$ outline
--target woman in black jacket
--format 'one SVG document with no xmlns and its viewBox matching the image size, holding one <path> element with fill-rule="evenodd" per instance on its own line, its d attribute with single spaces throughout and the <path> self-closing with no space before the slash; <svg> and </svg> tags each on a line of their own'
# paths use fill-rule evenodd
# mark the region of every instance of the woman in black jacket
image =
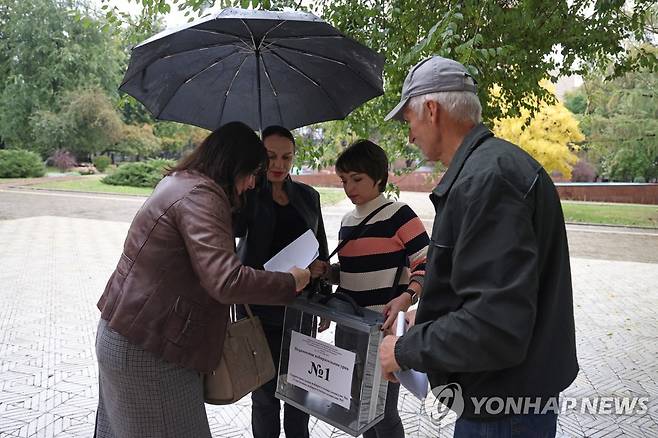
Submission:
<svg viewBox="0 0 658 438">
<path fill-rule="evenodd" d="M 290 177 L 295 151 L 295 141 L 290 131 L 280 126 L 270 126 L 263 131 L 263 141 L 267 150 L 269 160 L 267 175 L 257 189 L 249 192 L 245 208 L 234 221 L 235 237 L 241 237 L 237 252 L 244 265 L 262 269 L 265 262 L 309 229 L 313 231 L 319 243 L 319 260 L 326 260 L 328 253 L 326 237 L 320 207 L 320 197 L 318 192 L 308 185 L 293 181 Z M 276 377 L 252 393 L 252 431 L 255 438 L 280 437 L 280 402 L 275 396 L 276 382 Z M 284 306 L 254 306 L 250 308 L 261 320 L 276 365 L 278 365 L 281 346 Z M 284 431 L 288 438 L 309 437 L 308 427 L 309 415 L 285 403 L 284 408 Z M 309 267 L 312 278 L 321 277 L 325 272 L 325 264 L 316 259 Z"/>
</svg>

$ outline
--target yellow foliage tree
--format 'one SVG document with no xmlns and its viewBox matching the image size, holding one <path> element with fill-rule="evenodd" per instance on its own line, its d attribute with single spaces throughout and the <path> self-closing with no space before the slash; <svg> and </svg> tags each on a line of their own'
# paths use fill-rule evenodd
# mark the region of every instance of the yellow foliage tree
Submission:
<svg viewBox="0 0 658 438">
<path fill-rule="evenodd" d="M 579 160 L 573 151 L 575 144 L 584 140 L 584 136 L 580 130 L 578 122 L 574 116 L 561 102 L 557 101 L 556 103 L 550 104 L 543 102 L 540 108 L 534 115 L 528 124 L 525 124 L 531 113 L 525 108 L 521 110 L 521 117 L 500 119 L 494 123 L 494 131 L 497 136 L 518 145 L 529 153 L 545 168 L 548 173 L 557 172 L 561 173 L 565 178 L 570 179 L 573 165 Z M 554 93 L 552 84 L 544 83 L 541 85 Z M 499 90 L 494 90 L 492 94 L 499 94 Z"/>
</svg>

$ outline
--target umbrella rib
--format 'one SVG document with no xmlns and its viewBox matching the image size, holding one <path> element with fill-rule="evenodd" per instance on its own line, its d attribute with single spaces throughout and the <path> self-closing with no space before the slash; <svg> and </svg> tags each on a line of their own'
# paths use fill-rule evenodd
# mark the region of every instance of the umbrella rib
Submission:
<svg viewBox="0 0 658 438">
<path fill-rule="evenodd" d="M 343 115 L 342 112 L 333 98 L 329 94 L 320 84 L 305 73 L 299 68 L 295 65 L 284 58 L 276 52 L 272 51 L 271 54 L 278 58 L 283 62 L 310 82 L 324 93 L 329 100 L 333 108 L 338 114 Z"/>
<path fill-rule="evenodd" d="M 282 115 L 280 103 L 278 99 L 278 93 L 272 81 L 268 70 L 264 58 L 262 58 L 262 63 L 265 75 L 268 80 L 268 82 L 272 91 L 276 102 L 276 106 L 278 111 L 280 123 L 282 125 L 284 125 L 283 120 L 283 115 Z"/>
<path fill-rule="evenodd" d="M 215 66 L 219 63 L 229 58 L 235 54 L 238 53 L 244 53 L 239 50 L 235 50 L 229 54 L 224 57 L 217 58 L 209 65 L 198 72 L 191 76 L 180 85 L 182 86 L 192 81 L 197 77 Z"/>
<path fill-rule="evenodd" d="M 252 42 L 252 47 L 254 51 L 257 50 L 257 46 L 255 41 L 255 37 L 252 31 L 244 19 L 240 19 L 240 20 L 249 32 Z"/>
<path fill-rule="evenodd" d="M 156 116 L 156 118 L 159 118 L 160 114 L 164 111 L 176 94 L 184 85 L 190 82 L 203 73 L 217 65 L 219 63 L 240 52 L 239 50 L 235 50 L 226 56 L 215 59 L 211 64 L 189 77 L 178 85 L 168 97 L 166 102 Z"/>
<path fill-rule="evenodd" d="M 333 58 L 332 58 L 312 52 L 307 51 L 300 49 L 279 44 L 275 42 L 269 42 L 266 48 L 273 46 L 284 49 L 300 53 L 309 56 L 317 57 L 325 60 L 339 64 L 345 66 L 349 68 L 349 65 L 343 61 Z"/>
<path fill-rule="evenodd" d="M 263 44 L 267 38 L 270 33 L 278 28 L 282 25 L 288 21 L 286 20 L 284 20 L 274 26 L 271 27 L 263 36 L 263 37 L 260 42 L 258 48 L 259 50 L 263 48 Z"/>
<path fill-rule="evenodd" d="M 276 37 L 276 40 L 287 40 L 292 39 L 297 40 L 310 39 L 327 38 L 331 39 L 335 38 L 340 39 L 345 39 L 346 37 L 342 35 L 338 34 L 340 35 L 299 35 L 295 36 L 291 35 L 287 35 L 278 37 Z"/>
<path fill-rule="evenodd" d="M 354 75 L 369 86 L 378 90 L 378 87 L 372 85 L 368 79 L 362 76 L 358 71 L 353 68 L 348 64 L 342 61 L 319 54 L 283 45 L 278 44 L 272 41 L 268 46 L 274 46 L 283 49 L 288 50 L 302 54 L 308 56 L 314 57 L 335 63 L 343 66 L 350 70 Z"/>
<path fill-rule="evenodd" d="M 260 51 L 260 47 L 262 39 L 256 45 L 255 36 L 248 24 L 243 18 L 239 21 L 241 21 L 248 31 L 251 37 L 253 48 L 254 57 L 256 64 L 256 90 L 257 94 L 258 126 L 258 130 L 261 135 L 262 133 L 262 108 L 261 89 L 260 68 L 260 64 L 262 61 L 262 55 Z"/>
<path fill-rule="evenodd" d="M 129 77 L 124 79 L 121 85 L 122 86 L 134 78 L 136 75 L 141 73 L 155 63 L 164 59 L 197 51 L 205 49 L 211 49 L 217 47 L 233 46 L 239 49 L 247 49 L 251 54 L 251 50 L 248 46 L 244 47 L 231 43 L 219 43 L 213 45 L 198 47 L 178 52 L 175 52 L 159 58 L 151 62 L 143 68 L 137 71 Z"/>
<path fill-rule="evenodd" d="M 244 63 L 247 59 L 248 58 L 246 55 L 238 67 L 234 76 L 232 79 L 230 84 L 225 93 L 225 97 L 222 103 L 218 121 L 218 127 L 221 122 L 227 99 L 233 85 Z"/>
<path fill-rule="evenodd" d="M 189 30 L 193 30 L 199 32 L 203 32 L 208 33 L 228 36 L 236 38 L 238 40 L 244 44 L 246 48 L 250 50 L 252 49 L 246 41 L 239 35 L 228 32 L 221 31 L 217 30 L 203 29 L 190 28 Z"/>
</svg>

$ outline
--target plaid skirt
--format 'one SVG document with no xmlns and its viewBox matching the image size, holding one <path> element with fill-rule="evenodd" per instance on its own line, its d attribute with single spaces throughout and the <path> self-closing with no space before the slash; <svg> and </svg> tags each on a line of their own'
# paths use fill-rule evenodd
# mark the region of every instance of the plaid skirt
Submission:
<svg viewBox="0 0 658 438">
<path fill-rule="evenodd" d="M 197 371 L 185 369 L 161 359 L 137 346 L 130 343 L 126 338 L 109 328 L 106 321 L 100 319 L 96 340 L 96 350 L 99 366 L 99 401 L 96 419 L 95 437 L 100 438 L 207 438 L 211 438 L 203 397 L 203 387 L 201 377 Z"/>
</svg>

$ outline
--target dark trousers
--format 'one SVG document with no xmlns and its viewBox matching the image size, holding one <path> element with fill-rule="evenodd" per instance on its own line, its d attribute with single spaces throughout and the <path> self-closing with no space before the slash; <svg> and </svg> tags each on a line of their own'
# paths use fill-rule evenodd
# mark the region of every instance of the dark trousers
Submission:
<svg viewBox="0 0 658 438">
<path fill-rule="evenodd" d="M 557 413 L 547 413 L 545 414 L 529 414 L 511 415 L 495 420 L 474 420 L 462 418 L 458 419 L 455 425 L 454 438 L 477 438 L 481 437 L 494 438 L 554 438 L 556 434 Z"/>
<path fill-rule="evenodd" d="M 275 397 L 277 379 L 276 377 L 252 393 L 252 430 L 254 438 L 278 438 L 280 434 L 280 419 L 281 401 Z M 284 402 L 283 423 L 286 438 L 309 438 L 308 426 L 309 415 Z M 282 327 L 264 325 L 263 327 L 272 355 L 275 365 L 278 368 L 282 338 Z"/>
</svg>

